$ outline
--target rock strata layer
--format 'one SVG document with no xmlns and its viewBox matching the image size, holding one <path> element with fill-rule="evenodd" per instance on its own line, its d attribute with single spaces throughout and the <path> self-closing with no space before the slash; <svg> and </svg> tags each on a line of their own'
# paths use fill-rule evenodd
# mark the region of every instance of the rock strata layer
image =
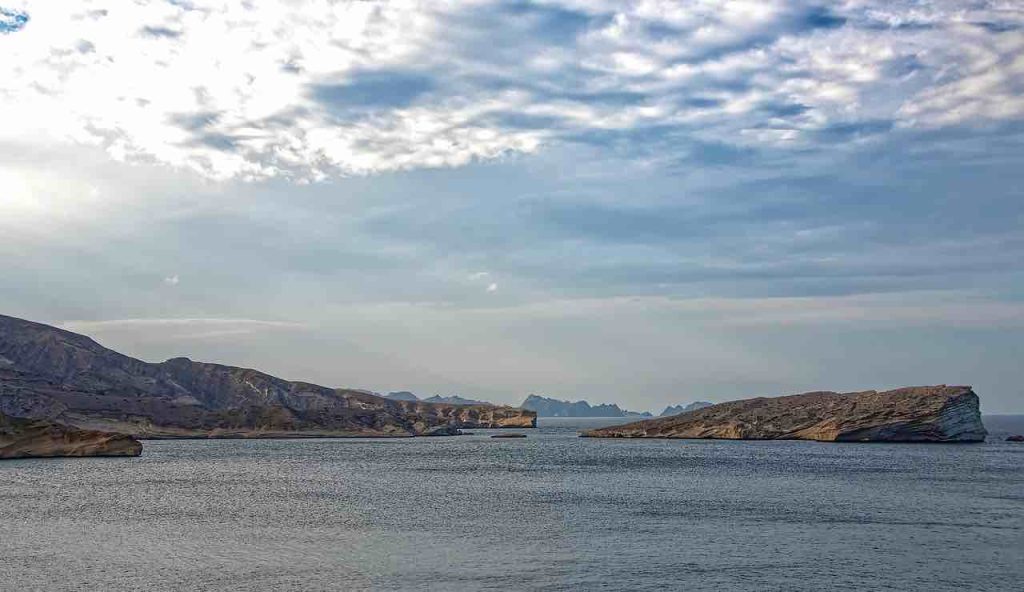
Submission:
<svg viewBox="0 0 1024 592">
<path fill-rule="evenodd" d="M 456 433 L 459 428 L 535 427 L 536 413 L 506 406 L 437 404 L 420 401 L 389 400 L 364 391 L 330 388 L 304 382 L 286 380 L 255 370 L 176 358 L 160 363 L 147 363 L 104 348 L 90 338 L 46 325 L 0 315 L 0 413 L 21 417 L 46 419 L 83 429 L 121 433 L 143 438 L 332 437 L 377 437 Z"/>
<path fill-rule="evenodd" d="M 134 456 L 142 452 L 142 445 L 135 439 L 127 435 L 79 429 L 43 420 L 19 419 L 0 414 L 0 459 L 44 457 Z"/>
<path fill-rule="evenodd" d="M 886 392 L 870 391 L 851 393 L 817 392 L 774 398 L 756 398 L 719 404 L 673 416 L 586 431 L 581 435 L 588 437 L 796 440 L 867 442 L 982 442 L 987 434 L 981 420 L 978 397 L 969 386 L 943 386 L 906 387 Z"/>
</svg>

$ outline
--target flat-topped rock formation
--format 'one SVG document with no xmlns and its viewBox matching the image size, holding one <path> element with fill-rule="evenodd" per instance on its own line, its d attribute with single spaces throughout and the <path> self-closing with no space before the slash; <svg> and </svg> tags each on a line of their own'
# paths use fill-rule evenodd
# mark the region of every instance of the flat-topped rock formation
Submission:
<svg viewBox="0 0 1024 592">
<path fill-rule="evenodd" d="M 535 427 L 536 413 L 515 408 L 486 405 L 457 405 L 387 399 L 364 391 L 330 388 L 303 382 L 289 381 L 255 370 L 176 358 L 160 363 L 147 363 L 105 348 L 87 337 L 46 325 L 0 315 L 0 412 L 17 417 L 43 418 L 79 428 L 121 433 L 146 438 L 209 437 L 304 437 L 409 436 L 458 432 L 457 428 Z"/>
<path fill-rule="evenodd" d="M 852 393 L 816 392 L 773 398 L 756 398 L 719 404 L 673 416 L 591 430 L 581 434 L 586 437 L 657 438 L 844 441 L 853 442 L 983 442 L 987 434 L 980 417 L 978 397 L 969 386 L 941 386 L 906 387 L 886 392 L 868 391 Z"/>
<path fill-rule="evenodd" d="M 0 459 L 44 457 L 134 456 L 142 452 L 142 445 L 135 439 L 127 435 L 79 429 L 54 423 L 46 420 L 20 419 L 0 414 Z"/>
</svg>

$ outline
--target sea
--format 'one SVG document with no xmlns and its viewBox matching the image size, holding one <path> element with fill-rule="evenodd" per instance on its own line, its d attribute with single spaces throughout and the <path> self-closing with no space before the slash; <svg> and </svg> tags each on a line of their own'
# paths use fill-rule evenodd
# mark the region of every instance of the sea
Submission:
<svg viewBox="0 0 1024 592">
<path fill-rule="evenodd" d="M 216 440 L 145 441 L 141 458 L 37 459 L 0 462 L 0 591 L 33 591 L 604 590 L 813 591 L 1024 591 L 1024 445 L 1003 441 L 1009 433 L 1024 433 L 1024 416 L 988 416 L 989 442 L 959 445 L 600 439 L 577 438 L 580 429 L 620 423 L 622 419 L 545 419 L 523 439 L 492 439 L 493 430 L 477 430 L 467 436 L 399 439 Z"/>
</svg>

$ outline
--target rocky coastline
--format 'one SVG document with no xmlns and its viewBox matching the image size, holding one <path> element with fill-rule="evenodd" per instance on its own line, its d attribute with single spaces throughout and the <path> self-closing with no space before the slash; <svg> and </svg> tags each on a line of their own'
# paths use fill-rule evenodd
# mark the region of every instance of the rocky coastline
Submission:
<svg viewBox="0 0 1024 592">
<path fill-rule="evenodd" d="M 83 430 L 43 420 L 15 418 L 0 414 L 0 459 L 38 458 L 43 457 L 91 457 L 100 456 L 129 457 L 141 455 L 142 445 L 136 439 L 126 435 L 89 430 Z"/>
</svg>

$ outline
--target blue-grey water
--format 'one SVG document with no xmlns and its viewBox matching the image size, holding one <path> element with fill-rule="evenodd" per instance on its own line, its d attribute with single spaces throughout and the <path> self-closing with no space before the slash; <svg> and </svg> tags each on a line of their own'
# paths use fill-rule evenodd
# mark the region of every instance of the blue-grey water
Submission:
<svg viewBox="0 0 1024 592">
<path fill-rule="evenodd" d="M 988 417 L 989 443 L 976 445 L 873 445 L 782 442 L 603 440 L 576 438 L 576 430 L 617 420 L 546 420 L 525 439 L 491 439 L 485 430 L 465 437 L 381 440 L 147 441 L 142 458 L 28 460 L 0 462 L 0 591 L 204 590 L 782 590 L 1004 591 L 1024 589 L 1024 445 L 1003 442 L 1007 432 L 1024 433 L 1024 417 Z"/>
</svg>

